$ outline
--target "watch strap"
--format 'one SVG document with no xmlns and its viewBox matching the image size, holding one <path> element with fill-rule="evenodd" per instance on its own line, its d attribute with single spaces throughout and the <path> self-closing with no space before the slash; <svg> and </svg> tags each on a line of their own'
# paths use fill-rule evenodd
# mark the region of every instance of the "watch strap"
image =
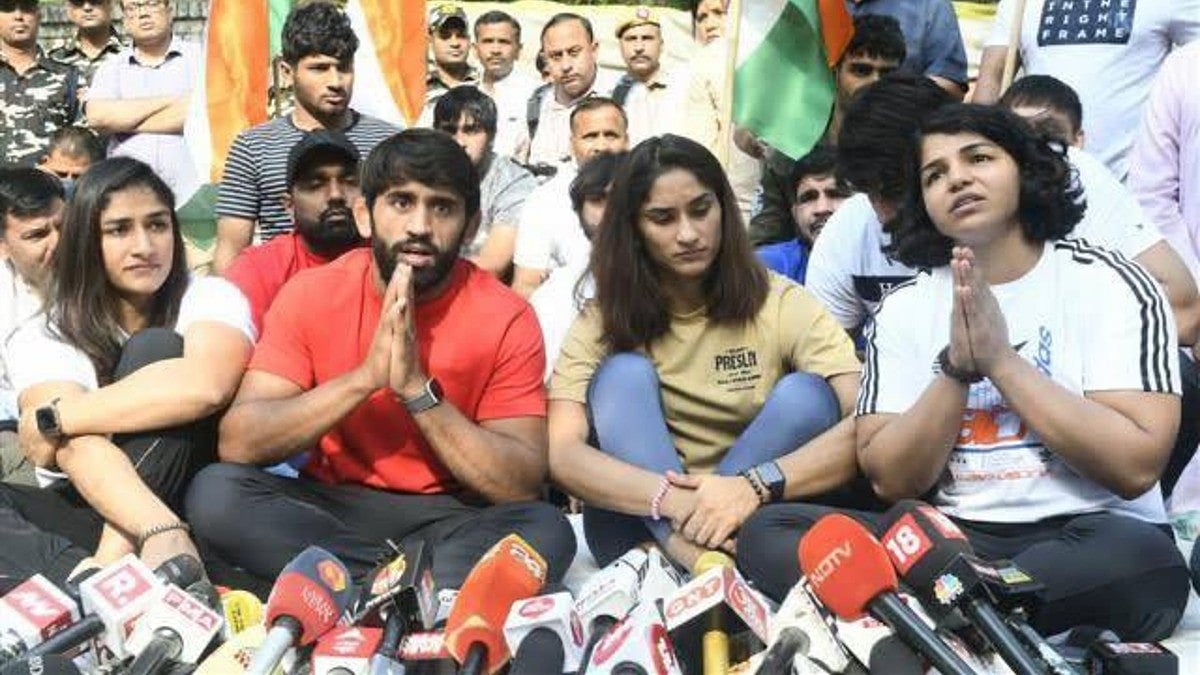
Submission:
<svg viewBox="0 0 1200 675">
<path fill-rule="evenodd" d="M 970 385 L 978 382 L 982 380 L 983 376 L 977 372 L 956 367 L 949 359 L 949 346 L 947 345 L 938 353 L 936 363 L 939 372 L 963 384 Z"/>
<path fill-rule="evenodd" d="M 758 465 L 753 469 L 768 491 L 771 502 L 777 502 L 783 499 L 786 484 L 786 480 L 777 462 L 773 461 L 769 461 Z"/>
<path fill-rule="evenodd" d="M 442 399 L 438 394 L 439 388 L 434 378 L 429 378 L 425 383 L 423 392 L 418 396 L 408 399 L 403 400 L 403 405 L 410 414 L 414 414 L 426 411 L 440 404 Z"/>
</svg>

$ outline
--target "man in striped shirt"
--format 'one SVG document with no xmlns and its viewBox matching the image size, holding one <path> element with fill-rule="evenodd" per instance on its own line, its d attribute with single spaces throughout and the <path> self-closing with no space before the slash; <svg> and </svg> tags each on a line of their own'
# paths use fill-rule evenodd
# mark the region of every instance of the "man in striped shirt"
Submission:
<svg viewBox="0 0 1200 675">
<path fill-rule="evenodd" d="M 359 113 L 349 108 L 354 79 L 353 59 L 359 43 L 347 17 L 329 3 L 313 3 L 295 8 L 285 23 L 282 34 L 283 78 L 294 87 L 296 107 L 291 114 L 259 125 L 239 134 L 232 145 L 220 185 L 217 207 L 218 239 L 213 262 L 215 272 L 222 273 L 238 253 L 257 238 L 261 243 L 292 230 L 292 219 L 284 209 L 281 198 L 285 190 L 288 152 L 307 132 L 323 129 L 341 131 L 365 157 L 377 144 L 401 130 L 392 124 Z"/>
</svg>

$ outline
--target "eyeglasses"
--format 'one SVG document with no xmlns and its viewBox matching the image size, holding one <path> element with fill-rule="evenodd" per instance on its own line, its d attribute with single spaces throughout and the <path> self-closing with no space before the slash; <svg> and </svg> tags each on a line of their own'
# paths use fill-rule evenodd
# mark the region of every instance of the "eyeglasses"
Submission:
<svg viewBox="0 0 1200 675">
<path fill-rule="evenodd" d="M 135 0 L 123 4 L 123 11 L 128 14 L 138 13 L 144 10 L 149 11 L 157 10 L 166 6 L 168 0 Z"/>
<path fill-rule="evenodd" d="M 74 6 L 82 6 L 89 5 L 102 8 L 108 5 L 110 0 L 68 0 L 68 3 Z"/>
<path fill-rule="evenodd" d="M 22 11 L 28 13 L 37 13 L 39 4 L 37 0 L 0 0 L 0 12 L 9 12 Z"/>
</svg>

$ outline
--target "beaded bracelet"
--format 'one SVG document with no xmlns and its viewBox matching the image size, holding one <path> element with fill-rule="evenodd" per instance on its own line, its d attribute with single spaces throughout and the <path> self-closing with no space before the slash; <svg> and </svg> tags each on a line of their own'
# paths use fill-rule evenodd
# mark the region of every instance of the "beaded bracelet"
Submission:
<svg viewBox="0 0 1200 675">
<path fill-rule="evenodd" d="M 661 480 L 657 492 L 652 498 L 650 504 L 651 518 L 656 521 L 662 520 L 661 508 L 663 501 L 671 486 L 669 479 L 664 476 Z"/>
<path fill-rule="evenodd" d="M 137 538 L 137 548 L 140 550 L 150 538 L 174 530 L 181 530 L 186 533 L 190 532 L 190 527 L 187 523 L 180 521 L 175 522 L 156 524 L 143 531 Z"/>
</svg>

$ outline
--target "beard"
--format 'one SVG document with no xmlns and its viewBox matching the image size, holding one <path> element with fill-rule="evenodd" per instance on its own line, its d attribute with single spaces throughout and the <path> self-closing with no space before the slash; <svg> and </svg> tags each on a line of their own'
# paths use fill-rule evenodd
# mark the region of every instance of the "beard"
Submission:
<svg viewBox="0 0 1200 675">
<path fill-rule="evenodd" d="M 401 255 L 406 252 L 428 254 L 434 256 L 433 264 L 422 267 L 414 267 L 412 271 L 412 281 L 414 290 L 418 293 L 434 288 L 450 274 L 459 256 L 458 252 L 462 242 L 462 235 L 448 251 L 437 248 L 428 237 L 404 239 L 389 245 L 377 237 L 372 238 L 372 253 L 383 282 L 387 284 L 399 263 Z"/>
<path fill-rule="evenodd" d="M 357 229 L 353 213 L 349 207 L 341 204 L 331 205 L 314 221 L 297 220 L 296 227 L 304 241 L 313 252 L 324 257 L 329 257 L 346 251 L 360 244 L 364 241 Z"/>
</svg>

